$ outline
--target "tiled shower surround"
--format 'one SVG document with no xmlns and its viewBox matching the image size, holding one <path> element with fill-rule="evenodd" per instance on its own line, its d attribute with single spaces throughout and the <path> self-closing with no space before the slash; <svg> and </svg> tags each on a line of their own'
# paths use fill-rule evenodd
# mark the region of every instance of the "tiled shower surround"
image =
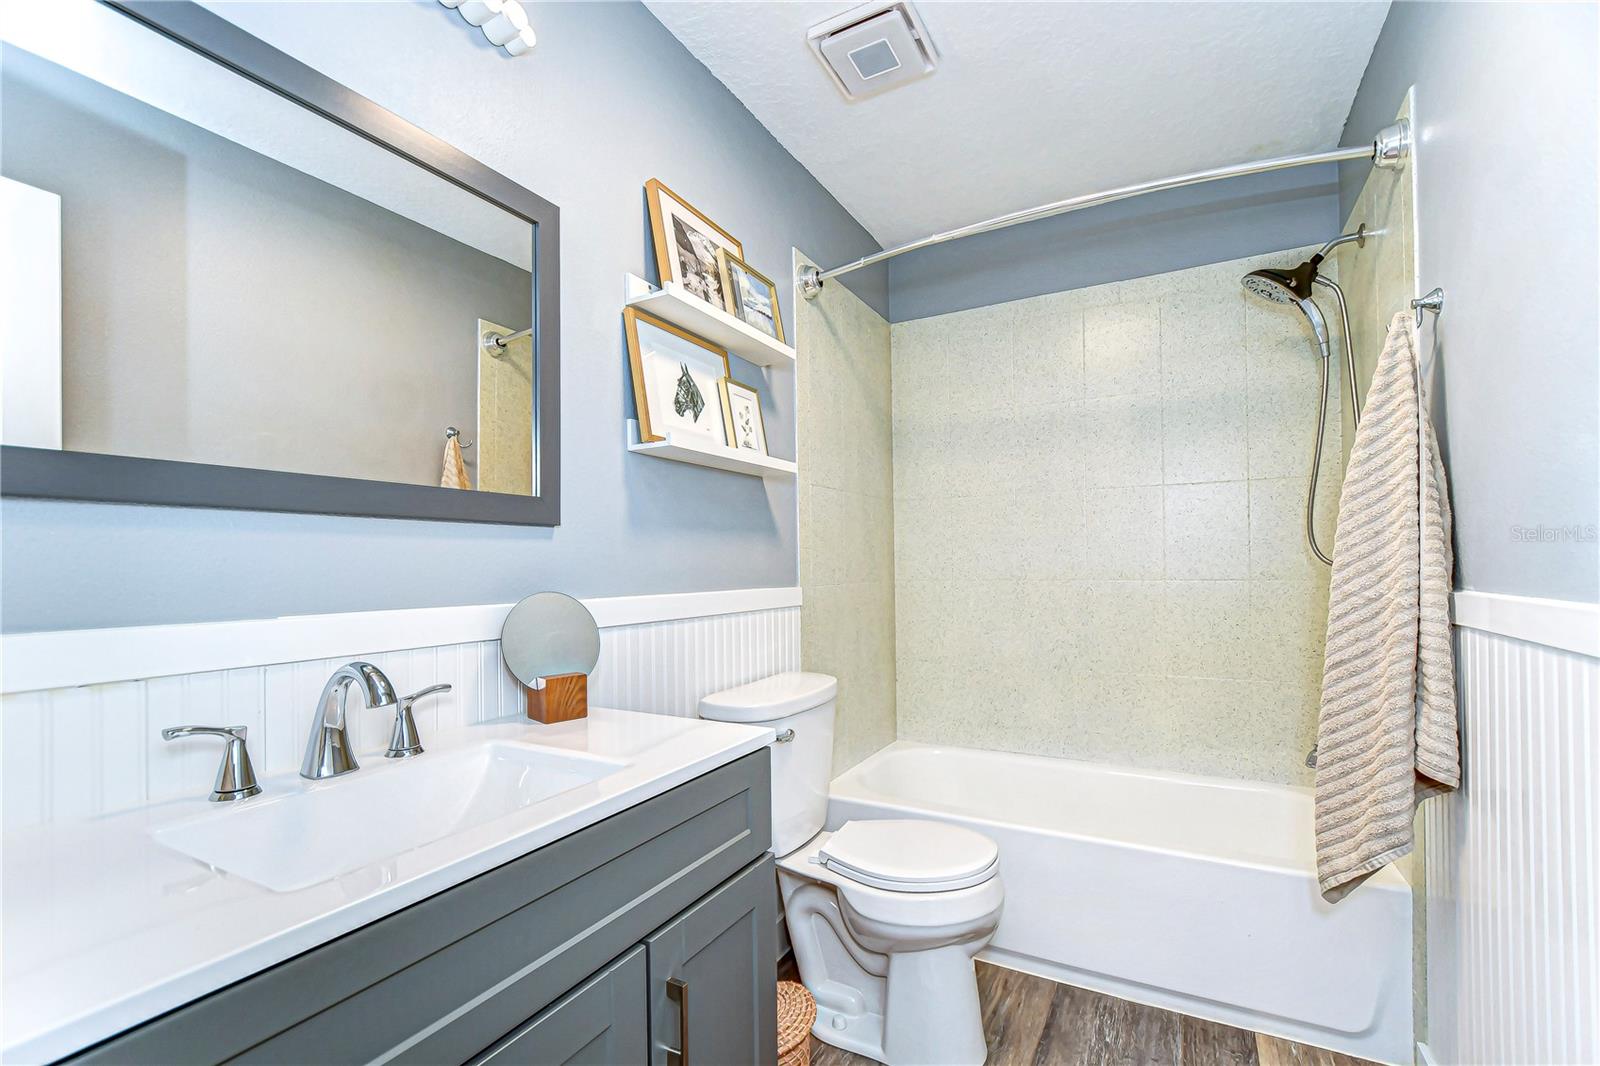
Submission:
<svg viewBox="0 0 1600 1066">
<path fill-rule="evenodd" d="M 891 427 L 890 329 L 888 322 L 842 285 L 830 285 L 813 301 L 796 299 L 796 339 L 802 354 L 798 362 L 799 568 L 802 591 L 802 657 L 806 669 L 833 674 L 839 679 L 833 771 L 840 774 L 895 738 L 895 607 Z"/>
<path fill-rule="evenodd" d="M 1292 266 L 1316 249 L 1301 249 L 896 324 L 891 328 L 898 734 L 910 739 L 1271 781 L 1310 783 L 1303 759 L 1313 741 L 1329 574 L 1304 545 L 1302 519 L 1317 399 L 1316 347 L 1303 318 L 1295 310 L 1247 298 L 1238 279 L 1256 266 Z M 1318 496 L 1322 544 L 1330 546 L 1340 477 L 1338 376 L 1331 387 L 1325 479 Z"/>
</svg>

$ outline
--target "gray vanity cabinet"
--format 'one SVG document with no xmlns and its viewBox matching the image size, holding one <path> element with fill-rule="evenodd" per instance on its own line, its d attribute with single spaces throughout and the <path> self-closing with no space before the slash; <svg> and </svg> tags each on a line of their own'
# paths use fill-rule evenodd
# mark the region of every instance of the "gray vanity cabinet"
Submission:
<svg viewBox="0 0 1600 1066">
<path fill-rule="evenodd" d="M 648 976 L 645 948 L 640 945 L 473 1060 L 472 1066 L 614 1066 L 625 1063 L 642 1064 L 647 1058 L 649 1041 L 647 996 Z"/>
<path fill-rule="evenodd" d="M 341 1064 L 374 1062 L 440 1064 L 660 1063 L 681 1038 L 676 1013 L 663 1017 L 670 980 L 686 981 L 691 1066 L 768 1063 L 775 1059 L 775 878 L 770 846 L 770 757 L 764 748 L 564 838 L 95 1046 L 67 1061 L 77 1064 Z"/>
<path fill-rule="evenodd" d="M 653 934 L 648 940 L 651 1030 L 650 1066 L 698 1066 L 702 1064 L 764 1064 L 776 1061 L 776 1011 L 775 994 L 776 920 L 775 867 L 770 859 L 757 863 Z"/>
</svg>

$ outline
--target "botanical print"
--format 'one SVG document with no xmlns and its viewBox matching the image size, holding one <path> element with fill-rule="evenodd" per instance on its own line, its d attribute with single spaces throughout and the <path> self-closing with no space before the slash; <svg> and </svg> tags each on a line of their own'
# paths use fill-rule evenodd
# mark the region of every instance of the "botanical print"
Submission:
<svg viewBox="0 0 1600 1066">
<path fill-rule="evenodd" d="M 757 451 L 755 440 L 755 415 L 748 400 L 737 398 L 734 405 L 735 437 L 738 447 Z"/>
<path fill-rule="evenodd" d="M 732 447 L 765 455 L 767 451 L 759 394 L 755 389 L 726 378 L 722 383 L 723 398 L 727 408 L 726 425 L 728 442 Z"/>
</svg>

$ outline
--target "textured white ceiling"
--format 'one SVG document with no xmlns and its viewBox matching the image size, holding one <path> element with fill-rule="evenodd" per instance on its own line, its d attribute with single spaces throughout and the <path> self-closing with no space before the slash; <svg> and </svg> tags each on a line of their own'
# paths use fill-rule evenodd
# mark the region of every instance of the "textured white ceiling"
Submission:
<svg viewBox="0 0 1600 1066">
<path fill-rule="evenodd" d="M 1032 3 L 947 0 L 917 5 L 943 58 L 933 76 L 858 103 L 844 101 L 805 45 L 808 27 L 854 5 L 822 0 L 729 3 L 706 0 L 645 0 L 655 15 L 877 239 L 886 245 L 1063 197 L 1207 167 L 1335 146 L 1389 5 L 1385 2 Z"/>
</svg>

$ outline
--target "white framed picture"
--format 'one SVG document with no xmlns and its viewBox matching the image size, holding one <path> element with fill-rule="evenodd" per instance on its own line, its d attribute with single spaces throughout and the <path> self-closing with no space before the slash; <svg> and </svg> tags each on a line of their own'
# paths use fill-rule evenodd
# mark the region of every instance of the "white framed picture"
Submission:
<svg viewBox="0 0 1600 1066">
<path fill-rule="evenodd" d="M 725 423 L 725 433 L 728 446 L 740 450 L 748 450 L 765 456 L 768 452 L 759 393 L 755 388 L 735 381 L 726 376 L 720 383 Z"/>
<path fill-rule="evenodd" d="M 727 295 L 719 268 L 718 252 L 725 249 L 742 258 L 742 245 L 726 231 L 655 178 L 646 183 L 646 192 L 659 275 L 662 285 L 674 284 L 721 310 L 727 307 Z"/>
<path fill-rule="evenodd" d="M 727 355 L 723 349 L 648 313 L 631 307 L 623 310 L 641 441 L 661 441 L 667 432 L 692 434 L 706 438 L 728 447 L 721 382 L 730 373 Z"/>
</svg>

